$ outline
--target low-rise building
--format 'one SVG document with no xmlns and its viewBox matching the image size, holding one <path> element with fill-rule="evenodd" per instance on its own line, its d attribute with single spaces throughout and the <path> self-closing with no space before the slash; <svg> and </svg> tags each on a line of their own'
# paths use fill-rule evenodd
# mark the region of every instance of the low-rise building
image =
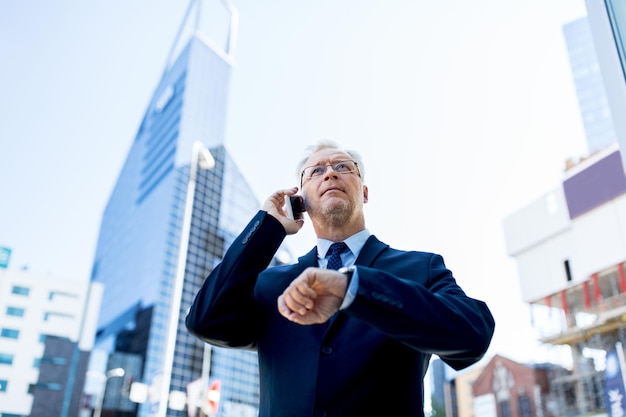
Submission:
<svg viewBox="0 0 626 417">
<path fill-rule="evenodd" d="M 92 348 L 96 322 L 102 293 L 102 284 L 59 279 L 35 274 L 22 270 L 0 269 L 0 415 L 40 417 L 61 416 L 72 416 L 68 412 L 80 402 L 89 352 Z"/>
</svg>

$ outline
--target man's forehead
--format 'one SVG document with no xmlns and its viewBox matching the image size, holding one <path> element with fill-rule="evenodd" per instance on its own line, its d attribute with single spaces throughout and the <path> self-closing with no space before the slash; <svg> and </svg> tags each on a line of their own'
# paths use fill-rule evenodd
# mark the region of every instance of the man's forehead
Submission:
<svg viewBox="0 0 626 417">
<path fill-rule="evenodd" d="M 338 149 L 332 148 L 324 149 L 314 153 L 310 156 L 307 162 L 309 164 L 316 164 L 321 162 L 334 161 L 346 159 L 351 159 L 350 155 L 343 151 Z"/>
</svg>

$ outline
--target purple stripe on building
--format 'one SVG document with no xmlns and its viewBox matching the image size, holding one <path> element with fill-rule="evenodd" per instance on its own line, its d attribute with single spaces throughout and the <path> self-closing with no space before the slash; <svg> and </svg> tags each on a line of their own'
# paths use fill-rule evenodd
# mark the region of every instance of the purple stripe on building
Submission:
<svg viewBox="0 0 626 417">
<path fill-rule="evenodd" d="M 589 211 L 626 192 L 626 179 L 619 151 L 616 151 L 577 174 L 565 180 L 563 184 L 565 196 L 571 220 Z"/>
</svg>

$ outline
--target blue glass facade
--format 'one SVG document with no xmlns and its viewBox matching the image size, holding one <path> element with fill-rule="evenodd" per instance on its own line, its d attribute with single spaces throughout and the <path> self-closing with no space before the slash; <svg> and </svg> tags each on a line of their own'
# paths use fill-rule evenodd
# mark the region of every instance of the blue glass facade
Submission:
<svg viewBox="0 0 626 417">
<path fill-rule="evenodd" d="M 590 154 L 603 150 L 617 141 L 611 112 L 606 93 L 589 23 L 586 17 L 583 17 L 564 25 L 563 30 L 567 46 L 569 58 L 587 143 Z"/>
<path fill-rule="evenodd" d="M 607 12 L 613 33 L 616 48 L 620 59 L 622 72 L 626 80 L 626 3 L 622 0 L 606 0 L 606 4 Z"/>
<path fill-rule="evenodd" d="M 91 279 L 103 283 L 105 288 L 91 368 L 101 372 L 128 364 L 134 364 L 125 377 L 128 381 L 141 382 L 156 388 L 165 371 L 168 325 L 173 304 L 182 227 L 191 168 L 193 142 L 199 140 L 209 148 L 217 164 L 210 170 L 197 169 L 190 232 L 169 391 L 186 391 L 188 384 L 208 374 L 210 380 L 219 380 L 222 386 L 220 408 L 223 412 L 230 405 L 243 404 L 250 409 L 258 407 L 258 369 L 256 352 L 212 348 L 208 356 L 203 344 L 187 333 L 184 323 L 186 312 L 206 276 L 221 259 L 224 252 L 258 209 L 260 205 L 223 145 L 227 90 L 231 67 L 229 57 L 195 36 L 165 72 L 142 121 L 103 216 Z M 129 401 L 112 401 L 110 397 L 129 395 L 119 392 L 106 394 L 105 401 L 115 410 L 143 417 L 156 414 L 160 399 L 153 396 L 138 405 Z M 187 410 L 167 410 L 167 416 L 187 416 Z"/>
</svg>

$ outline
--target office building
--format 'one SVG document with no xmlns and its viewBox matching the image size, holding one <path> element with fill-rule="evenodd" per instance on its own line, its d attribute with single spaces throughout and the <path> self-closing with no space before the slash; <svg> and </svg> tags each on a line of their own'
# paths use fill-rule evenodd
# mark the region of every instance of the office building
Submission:
<svg viewBox="0 0 626 417">
<path fill-rule="evenodd" d="M 154 92 L 103 215 L 91 280 L 105 285 L 96 341 L 90 368 L 103 373 L 116 369 L 124 369 L 125 378 L 133 381 L 127 389 L 106 388 L 101 415 L 148 416 L 192 416 L 210 406 L 220 415 L 255 415 L 258 408 L 258 368 L 256 352 L 211 348 L 188 334 L 184 324 L 186 312 L 203 281 L 260 206 L 224 145 L 228 86 L 232 69 L 237 13 L 229 2 L 223 2 L 230 20 L 225 47 L 220 47 L 197 25 L 186 31 L 188 24 L 204 21 L 196 15 L 202 12 L 203 1 L 193 1 L 162 76 Z M 221 399 L 207 403 L 208 388 Z"/>
<path fill-rule="evenodd" d="M 446 393 L 446 416 L 455 417 L 474 417 L 473 411 L 474 397 L 472 393 L 472 386 L 480 373 L 482 372 L 483 366 L 475 366 L 467 368 L 460 372 L 456 373 L 455 377 L 449 381 Z M 482 417 L 488 417 L 481 414 L 476 414 Z"/>
<path fill-rule="evenodd" d="M 445 416 L 445 399 L 444 390 L 449 378 L 447 376 L 447 368 L 449 368 L 440 358 L 435 358 L 431 359 L 427 373 L 429 380 L 430 391 L 431 413 L 434 417 L 441 417 Z"/>
<path fill-rule="evenodd" d="M 565 39 L 576 92 L 589 154 L 599 151 L 611 145 L 617 141 L 610 108 L 608 102 L 592 36 L 587 17 L 583 17 L 563 25 L 563 31 Z"/>
<path fill-rule="evenodd" d="M 460 371 L 455 370 L 438 357 L 433 357 L 430 362 L 427 374 L 429 378 L 431 407 L 431 415 L 434 417 L 459 417 L 463 415 L 459 411 L 459 399 L 457 396 L 457 377 L 464 373 L 474 374 L 476 369 L 482 369 L 482 363 L 486 360 L 485 358 L 470 367 Z M 466 375 L 460 378 L 465 379 Z"/>
<path fill-rule="evenodd" d="M 619 0 L 585 0 L 590 28 L 593 39 L 609 105 L 613 118 L 613 122 L 623 161 L 626 159 L 626 110 L 626 2 Z"/>
<path fill-rule="evenodd" d="M 0 416 L 25 417 L 39 417 L 60 416 L 72 406 L 76 408 L 81 400 L 82 387 L 89 355 L 93 345 L 93 339 L 102 291 L 102 284 L 59 279 L 35 274 L 22 270 L 0 269 Z"/>
</svg>

